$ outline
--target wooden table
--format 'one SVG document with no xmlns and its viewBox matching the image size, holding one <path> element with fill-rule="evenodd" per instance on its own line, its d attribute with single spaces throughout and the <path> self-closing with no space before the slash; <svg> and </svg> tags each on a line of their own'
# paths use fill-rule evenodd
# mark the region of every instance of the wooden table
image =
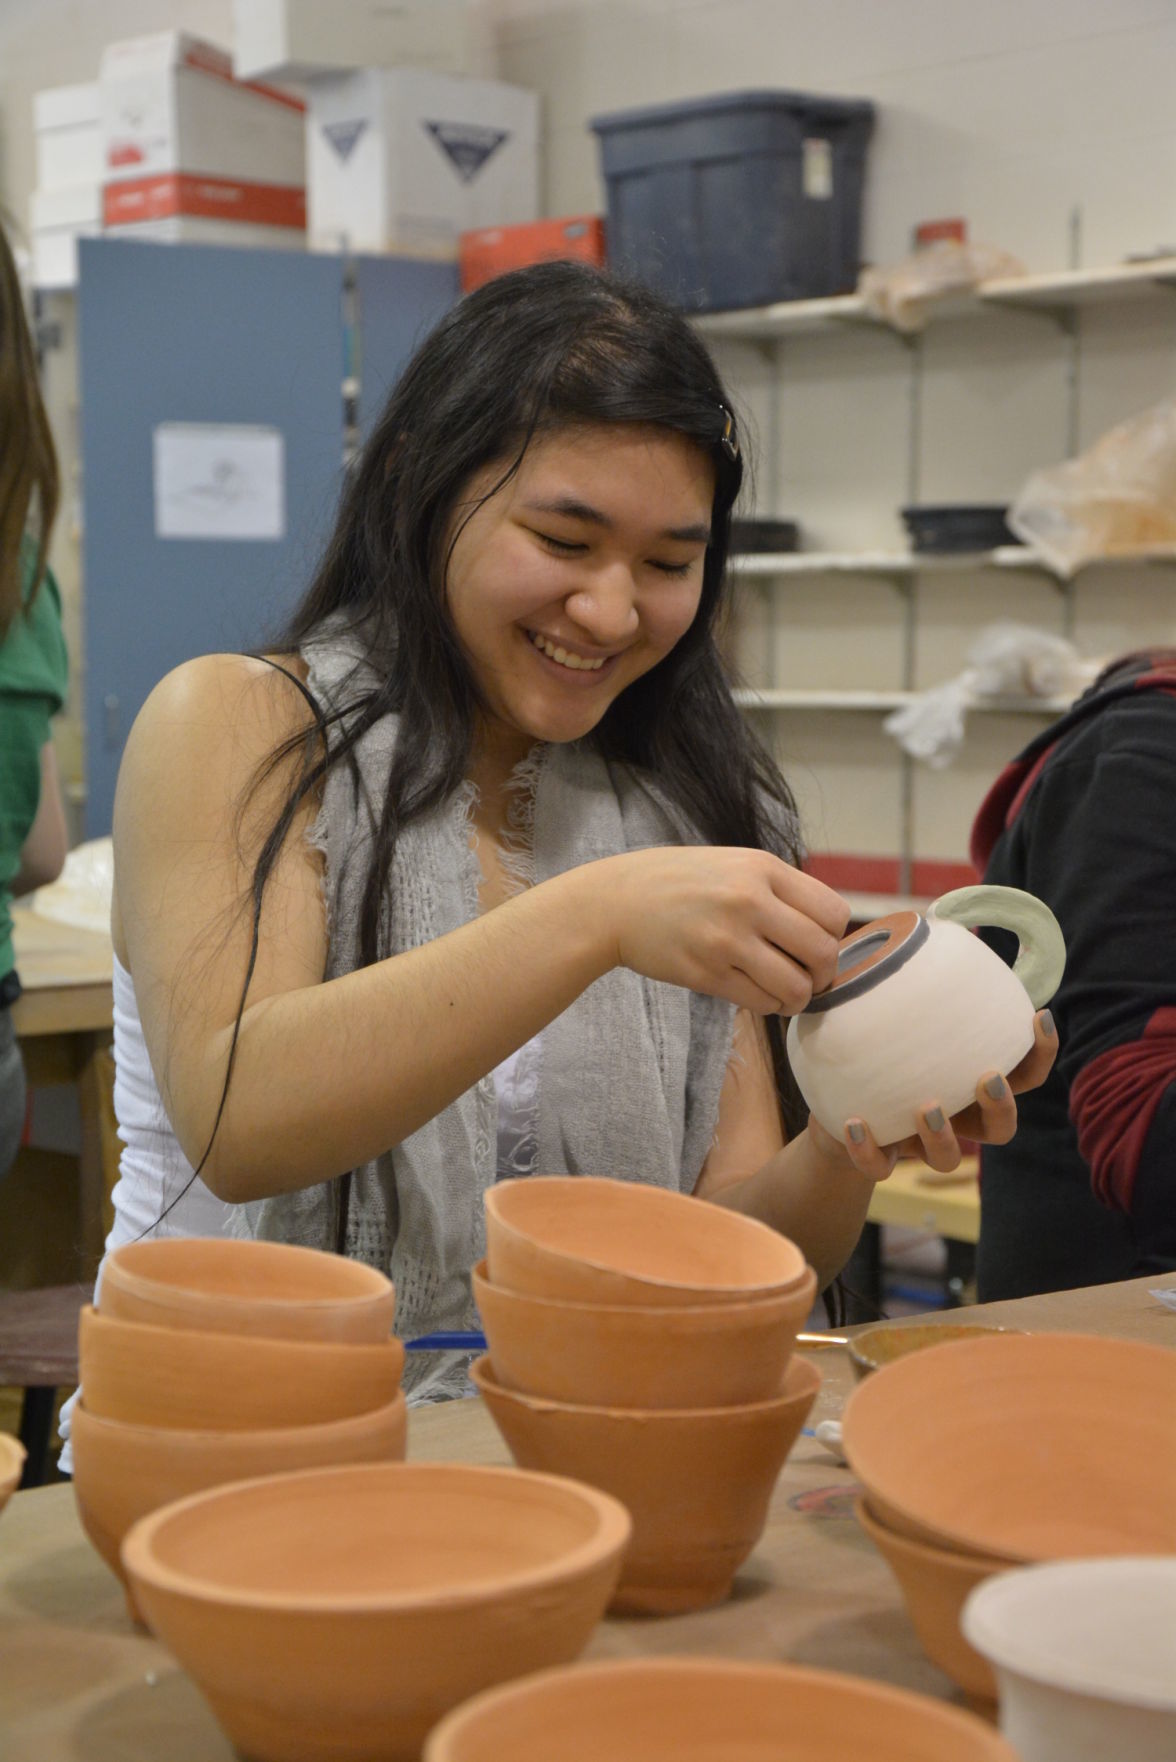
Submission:
<svg viewBox="0 0 1176 1762">
<path fill-rule="evenodd" d="M 979 1157 L 965 1157 L 957 1169 L 947 1174 L 937 1173 L 919 1161 L 901 1161 L 886 1180 L 876 1183 L 869 1206 L 868 1221 L 873 1224 L 891 1224 L 924 1231 L 954 1241 L 974 1245 L 980 1238 Z"/>
<path fill-rule="evenodd" d="M 71 1487 L 59 1486 L 17 1493 L 0 1518 L 0 1751 L 7 1762 L 233 1762 L 233 1753 L 197 1689 L 159 1644 L 128 1622 L 119 1586 L 85 1540 L 75 1514 Z M 853 1478 L 810 1437 L 801 1437 L 778 1481 L 765 1534 L 738 1577 L 733 1598 L 717 1609 L 666 1619 L 605 1619 L 588 1647 L 588 1658 L 664 1654 L 710 1654 L 760 1660 L 788 1660 L 846 1670 L 958 1702 L 963 1698 L 921 1652 L 888 1569 L 852 1519 Z M 1176 1275 L 986 1306 L 968 1312 L 979 1321 L 1006 1321 L 1021 1327 L 1081 1330 L 1176 1345 L 1176 1316 L 1147 1294 L 1153 1286 L 1176 1288 Z M 412 1410 L 408 1454 L 415 1460 L 507 1461 L 507 1453 L 480 1402 L 468 1401 Z M 809 1424 L 839 1415 L 853 1383 L 844 1353 L 833 1347 L 818 1352 L 825 1380 Z"/>
<path fill-rule="evenodd" d="M 77 1087 L 81 1119 L 78 1230 L 82 1274 L 92 1277 L 101 1255 L 104 1237 L 102 1216 L 103 1178 L 101 1123 L 104 1084 L 99 1061 L 113 1034 L 112 953 L 110 937 L 42 918 L 19 907 L 13 913 L 16 962 L 24 990 L 11 1015 L 21 1046 L 30 1087 L 72 1082 Z"/>
</svg>

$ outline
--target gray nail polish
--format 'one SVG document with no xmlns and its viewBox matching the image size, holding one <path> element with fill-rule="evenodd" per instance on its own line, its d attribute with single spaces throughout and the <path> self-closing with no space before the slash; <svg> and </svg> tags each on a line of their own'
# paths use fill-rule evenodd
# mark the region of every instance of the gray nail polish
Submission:
<svg viewBox="0 0 1176 1762">
<path fill-rule="evenodd" d="M 946 1118 L 941 1107 L 937 1107 L 926 1112 L 924 1116 L 926 1124 L 931 1131 L 936 1133 L 942 1131 L 946 1124 Z"/>
<path fill-rule="evenodd" d="M 859 1121 L 855 1120 L 848 1123 L 847 1128 L 849 1138 L 856 1144 L 862 1144 L 865 1140 L 866 1134 L 864 1125 Z"/>
<path fill-rule="evenodd" d="M 990 1098 L 998 1101 L 1004 1098 L 1006 1091 L 1006 1085 L 1003 1076 L 998 1074 L 989 1079 L 985 1085 L 985 1089 Z"/>
<path fill-rule="evenodd" d="M 1040 1020 L 1042 1029 L 1044 1033 L 1050 1036 L 1056 1034 L 1056 1027 L 1052 1013 L 1049 1009 L 1043 1009 L 1040 1014 Z"/>
</svg>

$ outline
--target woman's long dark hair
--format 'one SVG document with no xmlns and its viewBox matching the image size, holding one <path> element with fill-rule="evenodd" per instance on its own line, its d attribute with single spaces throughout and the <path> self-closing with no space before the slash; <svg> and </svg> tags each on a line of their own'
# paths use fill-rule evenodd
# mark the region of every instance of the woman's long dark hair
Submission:
<svg viewBox="0 0 1176 1762">
<path fill-rule="evenodd" d="M 254 964 L 263 889 L 299 808 L 337 765 L 355 766 L 354 747 L 364 732 L 391 711 L 400 716 L 396 751 L 377 817 L 356 945 L 360 965 L 380 959 L 381 910 L 399 830 L 446 799 L 467 775 L 481 695 L 450 618 L 445 587 L 456 519 L 477 473 L 502 467 L 490 494 L 510 480 L 534 436 L 585 425 L 639 424 L 682 435 L 714 463 L 715 487 L 700 603 L 691 627 L 662 661 L 623 691 L 588 739 L 607 758 L 649 775 L 710 843 L 764 848 L 798 861 L 795 807 L 788 787 L 736 708 L 715 641 L 716 624 L 726 609 L 730 517 L 744 474 L 730 399 L 701 340 L 682 315 L 650 291 L 577 263 L 551 262 L 502 276 L 462 300 L 432 331 L 406 367 L 350 478 L 321 568 L 288 625 L 266 647 L 291 654 L 330 616 L 360 635 L 372 669 L 351 700 L 326 712 L 310 700 L 319 740 L 296 736 L 274 754 L 263 774 L 302 753 L 301 770 L 255 864 L 252 889 L 253 941 L 241 1010 Z M 767 1021 L 784 1123 L 790 1135 L 802 1127 L 807 1114 L 787 1067 L 780 1018 Z M 234 1060 L 231 1052 L 218 1125 Z"/>
</svg>

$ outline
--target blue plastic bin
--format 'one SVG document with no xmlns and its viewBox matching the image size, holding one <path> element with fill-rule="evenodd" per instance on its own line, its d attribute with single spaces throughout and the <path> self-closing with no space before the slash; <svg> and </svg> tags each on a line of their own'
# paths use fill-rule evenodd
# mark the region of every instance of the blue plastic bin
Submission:
<svg viewBox="0 0 1176 1762">
<path fill-rule="evenodd" d="M 688 311 L 714 311 L 852 291 L 857 281 L 866 152 L 875 117 L 872 103 L 775 90 L 737 92 L 597 117 L 590 124 L 599 139 L 608 208 L 609 264 L 654 287 Z"/>
</svg>

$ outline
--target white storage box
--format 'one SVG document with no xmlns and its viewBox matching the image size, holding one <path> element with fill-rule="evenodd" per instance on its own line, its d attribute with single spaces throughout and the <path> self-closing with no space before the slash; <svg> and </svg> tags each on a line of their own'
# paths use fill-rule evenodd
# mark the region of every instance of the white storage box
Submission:
<svg viewBox="0 0 1176 1762">
<path fill-rule="evenodd" d="M 105 161 L 107 226 L 127 224 L 133 216 L 145 220 L 171 218 L 184 213 L 289 229 L 304 225 L 305 179 L 305 119 L 302 101 L 273 87 L 235 81 L 227 54 L 184 33 L 171 32 L 114 44 L 102 53 L 99 81 Z M 188 179 L 202 184 L 204 207 L 192 209 Z"/>
<path fill-rule="evenodd" d="M 315 80 L 310 92 L 307 117 L 308 223 L 312 248 L 402 251 L 456 258 L 459 233 L 477 228 L 526 222 L 538 218 L 538 95 L 503 82 L 466 79 L 409 69 L 363 71 Z"/>
<path fill-rule="evenodd" d="M 33 191 L 31 199 L 33 285 L 39 289 L 59 289 L 77 286 L 77 239 L 82 236 L 93 236 L 102 232 L 102 190 L 98 183 L 76 187 Z"/>
<path fill-rule="evenodd" d="M 381 0 L 277 0 L 233 0 L 234 69 L 239 79 L 265 78 L 304 81 L 324 72 L 352 69 L 408 66 L 446 73 L 492 77 L 496 69 L 493 29 L 483 6 L 473 0 L 404 0 L 392 6 Z"/>
<path fill-rule="evenodd" d="M 40 190 L 49 191 L 101 185 L 105 173 L 98 83 L 91 83 L 45 89 L 34 94 L 34 120 L 37 185 Z"/>
</svg>

